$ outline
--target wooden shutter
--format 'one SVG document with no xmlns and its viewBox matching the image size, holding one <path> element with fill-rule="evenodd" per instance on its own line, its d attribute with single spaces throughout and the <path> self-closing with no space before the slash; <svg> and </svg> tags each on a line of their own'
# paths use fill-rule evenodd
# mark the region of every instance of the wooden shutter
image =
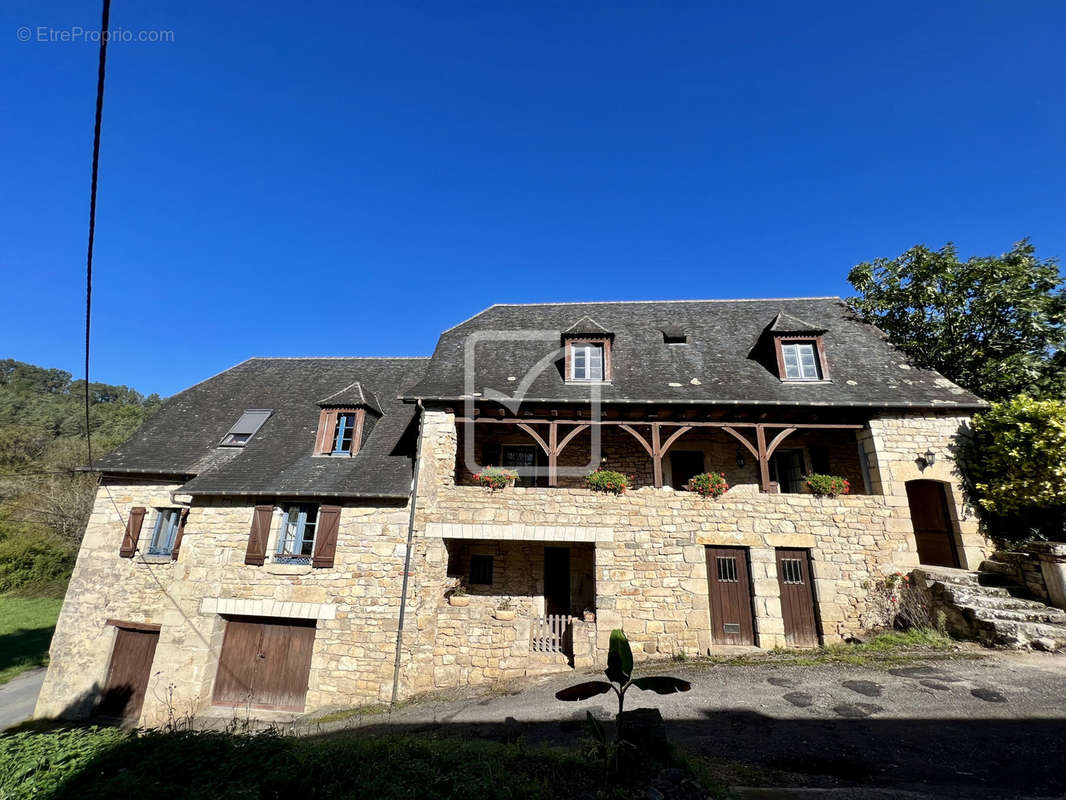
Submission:
<svg viewBox="0 0 1066 800">
<path fill-rule="evenodd" d="M 132 558 L 136 551 L 138 541 L 146 511 L 145 507 L 133 507 L 130 511 L 124 536 L 120 547 L 119 556 L 123 558 Z"/>
<path fill-rule="evenodd" d="M 172 550 L 172 560 L 177 560 L 184 533 L 185 527 L 189 513 L 189 509 L 186 508 L 181 511 L 178 528 L 174 544 Z"/>
<path fill-rule="evenodd" d="M 338 411 L 333 409 L 324 410 L 320 414 L 318 437 L 316 441 L 316 448 L 315 452 L 318 454 L 327 454 L 332 452 L 336 436 L 336 432 L 338 421 Z"/>
<path fill-rule="evenodd" d="M 316 568 L 333 568 L 339 526 L 340 506 L 322 506 L 319 510 L 312 562 L 312 566 Z"/>
<path fill-rule="evenodd" d="M 254 510 L 245 559 L 245 564 L 261 566 L 265 561 L 266 548 L 274 510 L 274 506 L 256 506 Z"/>
</svg>

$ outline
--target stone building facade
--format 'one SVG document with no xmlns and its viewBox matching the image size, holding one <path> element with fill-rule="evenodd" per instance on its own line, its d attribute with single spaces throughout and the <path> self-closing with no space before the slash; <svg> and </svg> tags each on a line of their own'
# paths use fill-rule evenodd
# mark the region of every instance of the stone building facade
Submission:
<svg viewBox="0 0 1066 800">
<path fill-rule="evenodd" d="M 943 493 L 945 530 L 959 566 L 976 568 L 988 548 L 962 496 L 953 456 L 970 411 L 925 405 L 847 411 L 778 410 L 805 472 L 820 458 L 852 483 L 852 494 L 833 497 L 781 491 L 766 482 L 767 455 L 720 427 L 723 414 L 751 430 L 769 411 L 673 411 L 621 408 L 646 426 L 689 426 L 670 440 L 678 450 L 702 453 L 705 469 L 724 472 L 732 488 L 717 500 L 671 488 L 670 464 L 618 427 L 604 428 L 601 463 L 634 475 L 634 488 L 619 496 L 593 492 L 571 474 L 496 491 L 475 484 L 464 444 L 472 437 L 476 462 L 485 461 L 487 431 L 445 398 L 425 399 L 408 390 L 433 363 L 295 359 L 243 364 L 169 401 L 164 413 L 108 461 L 55 634 L 37 717 L 92 715 L 116 680 L 122 631 L 142 631 L 155 638 L 131 721 L 156 726 L 175 716 L 266 712 L 272 705 L 250 689 L 247 705 L 218 703 L 218 687 L 236 658 L 231 631 L 259 622 L 273 631 L 313 627 L 304 674 L 296 674 L 298 702 L 283 707 L 303 713 L 388 701 L 432 689 L 486 683 L 600 663 L 612 628 L 625 629 L 638 659 L 721 652 L 709 566 L 712 549 L 731 548 L 745 563 L 753 629 L 749 645 L 766 649 L 790 644 L 781 553 L 803 554 L 819 642 L 832 643 L 861 631 L 879 616 L 869 585 L 885 573 L 906 572 L 919 564 L 913 488 L 917 483 Z M 294 503 L 326 503 L 339 514 L 329 559 L 319 559 L 320 534 L 306 559 L 284 558 L 279 535 Z M 178 554 L 150 555 L 144 541 L 160 509 L 186 510 Z M 251 435 L 244 450 L 227 450 L 217 443 L 244 408 L 273 421 Z M 324 441 L 346 442 L 340 417 L 354 407 L 373 422 L 347 452 L 320 452 Z M 559 467 L 587 462 L 586 430 L 552 452 Z M 131 558 L 119 554 L 133 510 L 145 509 L 145 535 Z M 524 444 L 522 415 L 496 429 L 495 442 Z M 169 451 L 171 433 L 193 420 L 198 432 L 181 440 L 188 452 Z M 565 419 L 569 411 L 562 405 L 533 407 L 526 418 Z M 459 578 L 469 585 L 461 603 L 451 599 Z M 269 648 L 260 642 L 249 657 L 270 660 Z M 618 344 L 613 358 L 623 366 L 626 351 Z M 339 408 L 316 398 L 343 398 Z"/>
</svg>

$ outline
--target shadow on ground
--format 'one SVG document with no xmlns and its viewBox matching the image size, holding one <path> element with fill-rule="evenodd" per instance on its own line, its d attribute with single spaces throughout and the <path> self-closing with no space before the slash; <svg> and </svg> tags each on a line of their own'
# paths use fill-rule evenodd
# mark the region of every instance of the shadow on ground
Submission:
<svg viewBox="0 0 1066 800">
<path fill-rule="evenodd" d="M 1063 765 L 1066 761 L 1066 719 L 778 719 L 747 710 L 696 709 L 695 718 L 668 721 L 668 738 L 693 763 L 701 764 L 722 784 L 828 787 L 868 786 L 948 797 L 1000 798 L 1064 796 Z M 353 727 L 301 737 L 265 736 L 237 748 L 195 740 L 223 734 L 170 734 L 180 739 L 169 742 L 157 735 L 146 737 L 164 757 L 159 774 L 152 774 L 153 757 L 146 756 L 146 739 L 119 742 L 113 749 L 90 760 L 44 797 L 108 796 L 106 792 L 133 784 L 156 799 L 197 796 L 195 787 L 211 786 L 215 797 L 274 796 L 272 759 L 297 766 L 318 743 L 336 752 L 337 742 L 347 742 L 358 759 L 358 742 L 371 742 L 383 735 L 399 735 L 433 743 L 489 741 L 505 748 L 492 757 L 523 764 L 524 753 L 534 753 L 539 745 L 557 746 L 575 755 L 585 747 L 584 710 L 563 721 L 537 722 L 392 724 L 386 715 L 352 720 Z M 450 771 L 471 768 L 469 757 L 433 766 L 441 786 L 462 786 L 463 777 Z M 348 796 L 325 791 L 327 775 L 320 773 L 305 785 L 286 780 L 286 789 L 312 797 Z M 574 782 L 582 791 L 570 795 L 564 782 L 549 797 L 587 797 L 588 779 Z M 348 780 L 361 781 L 352 763 Z M 249 758 L 261 768 L 248 769 Z M 356 797 L 360 785 L 349 786 Z"/>
<path fill-rule="evenodd" d="M 13 667 L 35 668 L 46 665 L 48 660 L 48 650 L 55 628 L 55 626 L 44 628 L 20 629 L 0 636 L 0 674 Z"/>
</svg>

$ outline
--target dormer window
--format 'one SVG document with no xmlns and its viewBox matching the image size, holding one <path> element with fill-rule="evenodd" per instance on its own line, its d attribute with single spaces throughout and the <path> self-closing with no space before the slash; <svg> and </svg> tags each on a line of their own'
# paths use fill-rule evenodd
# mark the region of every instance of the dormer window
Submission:
<svg viewBox="0 0 1066 800">
<path fill-rule="evenodd" d="M 816 380 L 820 378 L 817 362 L 814 342 L 794 342 L 781 345 L 783 361 L 785 369 L 785 379 L 790 380 Z"/>
<path fill-rule="evenodd" d="M 775 338 L 780 380 L 788 382 L 806 382 L 827 380 L 827 370 L 821 337 L 779 336 Z"/>
<path fill-rule="evenodd" d="M 604 342 L 581 342 L 575 341 L 570 343 L 571 356 L 570 360 L 571 368 L 570 381 L 604 381 Z"/>
<path fill-rule="evenodd" d="M 273 410 L 255 409 L 245 411 L 220 442 L 220 446 L 244 447 L 258 431 L 272 413 Z"/>
<path fill-rule="evenodd" d="M 611 382 L 611 346 L 613 334 L 590 317 L 585 317 L 562 332 L 562 341 L 565 351 L 564 375 L 567 382 Z"/>
</svg>

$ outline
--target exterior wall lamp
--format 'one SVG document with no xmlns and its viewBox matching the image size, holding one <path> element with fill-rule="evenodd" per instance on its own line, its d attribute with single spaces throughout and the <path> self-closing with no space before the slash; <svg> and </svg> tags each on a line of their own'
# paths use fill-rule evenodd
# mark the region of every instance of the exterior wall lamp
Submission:
<svg viewBox="0 0 1066 800">
<path fill-rule="evenodd" d="M 739 469 L 745 466 L 745 457 L 743 452 L 739 444 L 736 449 L 735 460 L 736 458 L 736 464 Z"/>
<path fill-rule="evenodd" d="M 930 449 L 919 455 L 916 460 L 920 470 L 923 470 L 935 464 L 936 458 L 935 452 Z"/>
</svg>

